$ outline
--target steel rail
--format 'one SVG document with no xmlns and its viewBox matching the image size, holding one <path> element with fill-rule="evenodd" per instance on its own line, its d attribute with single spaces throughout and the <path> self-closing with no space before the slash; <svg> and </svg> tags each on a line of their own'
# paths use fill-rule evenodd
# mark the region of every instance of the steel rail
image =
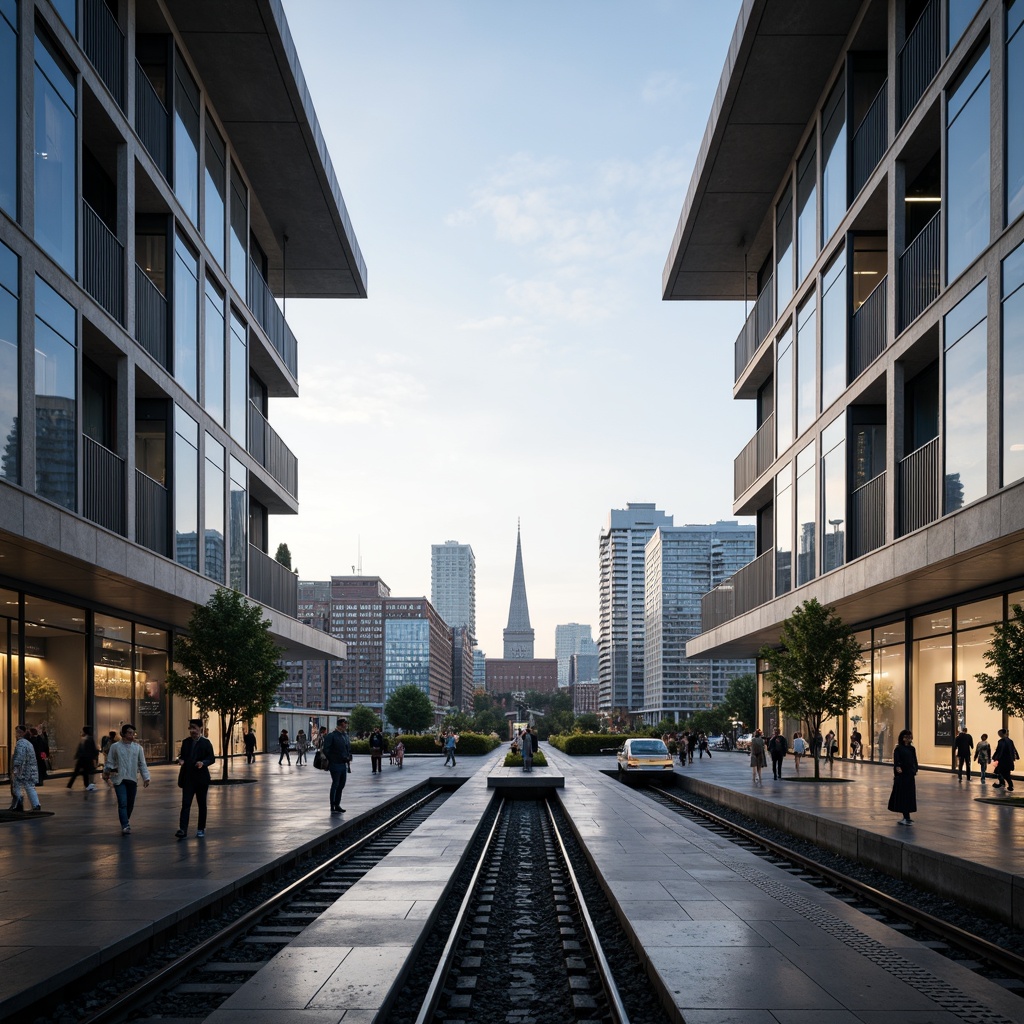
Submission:
<svg viewBox="0 0 1024 1024">
<path fill-rule="evenodd" d="M 442 987 L 453 963 L 459 940 L 464 929 L 475 894 L 476 888 L 492 848 L 495 835 L 505 812 L 506 800 L 502 799 L 478 859 L 444 948 L 421 1005 L 415 1024 L 425 1024 L 434 1016 L 442 991 Z"/>
<path fill-rule="evenodd" d="M 384 833 L 445 791 L 438 787 L 329 859 L 201 942 L 163 968 L 138 983 L 92 1014 L 80 1020 L 77 1024 L 106 1024 L 132 1009 L 138 1001 L 150 998 L 158 991 L 186 973 L 195 965 L 304 888 L 334 868 L 337 864 L 376 840 Z"/>
<path fill-rule="evenodd" d="M 609 964 L 604 954 L 596 928 L 588 909 L 582 889 L 572 865 L 560 831 L 554 817 L 550 800 L 545 800 L 544 805 L 575 893 L 579 912 L 584 928 L 610 1008 L 612 1017 L 616 1024 L 630 1024 L 629 1017 L 620 995 Z"/>
<path fill-rule="evenodd" d="M 981 936 L 970 932 L 902 901 L 874 887 L 816 861 L 785 846 L 675 795 L 659 790 L 659 795 L 696 815 L 704 818 L 741 836 L 745 839 L 841 887 L 904 920 L 937 934 L 945 941 L 971 954 L 972 959 L 985 958 L 1019 978 L 1024 978 L 1024 958 L 1000 947 Z"/>
</svg>

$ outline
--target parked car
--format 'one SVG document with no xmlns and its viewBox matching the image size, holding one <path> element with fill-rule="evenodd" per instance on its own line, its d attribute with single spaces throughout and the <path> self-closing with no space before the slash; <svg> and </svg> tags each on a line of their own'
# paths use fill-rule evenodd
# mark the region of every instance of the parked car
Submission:
<svg viewBox="0 0 1024 1024">
<path fill-rule="evenodd" d="M 726 749 L 724 745 L 724 737 L 720 735 L 708 736 L 708 742 L 709 748 L 713 750 L 719 750 Z"/>
<path fill-rule="evenodd" d="M 628 773 L 660 773 L 673 771 L 673 761 L 666 745 L 661 739 L 642 739 L 635 738 L 626 740 L 623 746 L 617 753 L 617 766 L 620 777 Z"/>
<path fill-rule="evenodd" d="M 750 732 L 737 737 L 735 748 L 739 750 L 749 751 L 752 743 L 753 736 Z"/>
</svg>

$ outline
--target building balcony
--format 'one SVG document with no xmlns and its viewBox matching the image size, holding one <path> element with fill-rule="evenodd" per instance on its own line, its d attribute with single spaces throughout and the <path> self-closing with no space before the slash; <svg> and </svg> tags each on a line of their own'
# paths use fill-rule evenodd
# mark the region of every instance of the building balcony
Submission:
<svg viewBox="0 0 1024 1024">
<path fill-rule="evenodd" d="M 82 283 L 86 291 L 119 323 L 124 325 L 124 248 L 93 208 L 83 200 L 82 205 L 83 246 Z"/>
<path fill-rule="evenodd" d="M 749 315 L 734 344 L 734 382 L 738 382 L 744 371 L 771 329 L 775 319 L 774 300 L 774 278 L 770 276 L 761 291 Z"/>
<path fill-rule="evenodd" d="M 136 293 L 135 310 L 135 341 L 162 366 L 169 369 L 168 356 L 168 319 L 167 300 L 141 267 L 136 263 L 135 274 Z"/>
<path fill-rule="evenodd" d="M 852 147 L 852 195 L 857 196 L 884 155 L 887 146 L 888 135 L 887 128 L 888 83 L 885 81 L 875 96 L 860 124 L 854 133 Z"/>
<path fill-rule="evenodd" d="M 886 537 L 885 520 L 885 483 L 886 473 L 882 472 L 871 480 L 854 490 L 851 495 L 852 541 L 852 557 L 855 558 L 868 553 L 884 545 Z"/>
<path fill-rule="evenodd" d="M 855 380 L 884 352 L 887 344 L 887 277 L 883 277 L 867 298 L 853 314 L 851 334 L 851 379 Z"/>
<path fill-rule="evenodd" d="M 169 530 L 169 492 L 167 488 L 140 470 L 136 470 L 136 510 L 135 515 L 136 543 L 166 557 L 170 557 Z"/>
<path fill-rule="evenodd" d="M 770 414 L 734 461 L 734 502 L 738 500 L 759 477 L 771 467 L 775 458 L 775 437 L 774 414 Z"/>
<path fill-rule="evenodd" d="M 940 209 L 905 250 L 898 260 L 898 302 L 897 333 L 902 332 L 937 298 L 940 290 Z"/>
<path fill-rule="evenodd" d="M 249 436 L 248 451 L 257 462 L 266 469 L 291 497 L 297 497 L 297 458 L 284 443 L 254 403 L 249 402 Z"/>
<path fill-rule="evenodd" d="M 119 535 L 125 536 L 125 461 L 88 436 L 83 434 L 83 514 L 86 519 Z"/>
<path fill-rule="evenodd" d="M 261 550 L 249 544 L 249 597 L 291 617 L 296 618 L 298 611 L 298 577 L 291 571 Z"/>
<path fill-rule="evenodd" d="M 85 0 L 83 28 L 83 50 L 119 106 L 124 107 L 124 62 L 125 42 L 124 35 L 104 0 Z"/>
<path fill-rule="evenodd" d="M 774 596 L 774 549 L 769 549 L 735 573 L 732 578 L 702 597 L 701 608 L 701 630 L 706 632 L 771 600 Z"/>
<path fill-rule="evenodd" d="M 901 459 L 897 467 L 897 535 L 902 536 L 921 528 L 938 519 L 940 515 L 939 461 L 940 451 L 938 436 Z"/>
<path fill-rule="evenodd" d="M 898 129 L 904 124 L 938 71 L 940 64 L 940 0 L 931 0 L 924 9 L 917 22 L 907 36 L 906 40 L 897 57 L 897 70 L 899 89 L 897 100 Z"/>
<path fill-rule="evenodd" d="M 248 299 L 248 306 L 294 379 L 297 375 L 297 341 L 277 303 L 273 294 L 254 261 L 250 260 L 249 264 Z"/>
<path fill-rule="evenodd" d="M 135 130 L 163 177 L 168 179 L 169 143 L 169 114 L 141 65 L 136 63 L 135 116 Z"/>
</svg>

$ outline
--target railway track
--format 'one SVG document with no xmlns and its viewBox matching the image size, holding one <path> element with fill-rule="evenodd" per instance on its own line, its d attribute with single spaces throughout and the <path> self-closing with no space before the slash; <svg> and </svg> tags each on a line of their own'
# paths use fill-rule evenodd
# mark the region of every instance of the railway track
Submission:
<svg viewBox="0 0 1024 1024">
<path fill-rule="evenodd" d="M 988 940 L 981 934 L 959 926 L 878 888 L 763 835 L 697 803 L 661 789 L 646 790 L 651 798 L 720 835 L 728 838 L 815 886 L 829 891 L 845 902 L 926 943 L 929 947 L 994 980 L 1024 997 L 1024 957 Z"/>
</svg>

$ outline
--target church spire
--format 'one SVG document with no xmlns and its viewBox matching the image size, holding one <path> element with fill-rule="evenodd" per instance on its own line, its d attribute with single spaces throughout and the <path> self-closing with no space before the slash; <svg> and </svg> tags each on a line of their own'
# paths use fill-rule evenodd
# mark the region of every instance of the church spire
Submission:
<svg viewBox="0 0 1024 1024">
<path fill-rule="evenodd" d="M 504 659 L 534 659 L 534 632 L 530 624 L 521 546 L 521 528 L 517 520 L 517 540 L 514 572 L 508 622 L 503 634 L 504 647 L 503 654 Z"/>
</svg>

